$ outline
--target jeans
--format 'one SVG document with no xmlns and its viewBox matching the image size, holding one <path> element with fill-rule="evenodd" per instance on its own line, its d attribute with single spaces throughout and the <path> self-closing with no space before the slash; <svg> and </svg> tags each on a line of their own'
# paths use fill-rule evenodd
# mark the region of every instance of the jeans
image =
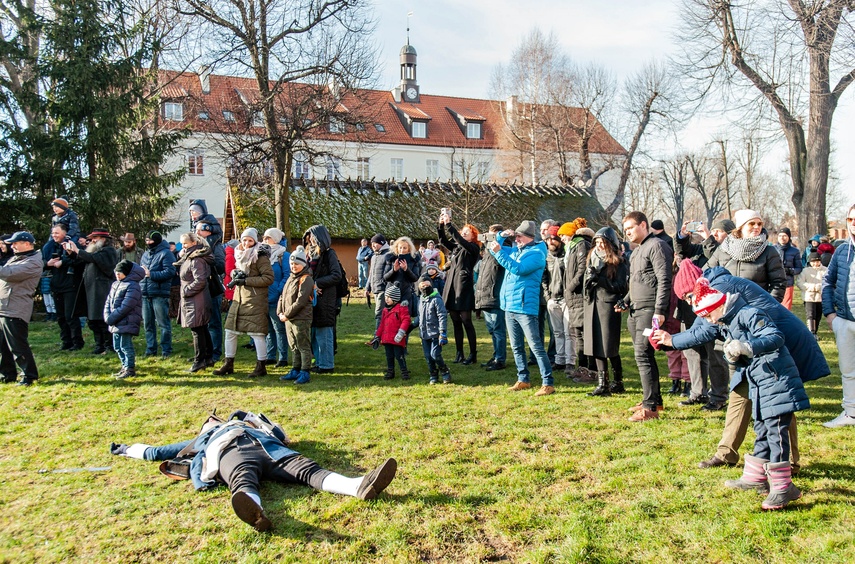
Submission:
<svg viewBox="0 0 855 564">
<path fill-rule="evenodd" d="M 368 277 L 369 262 L 358 262 L 358 287 L 363 289 L 366 285 Z"/>
<path fill-rule="evenodd" d="M 789 433 L 789 428 L 793 420 L 793 413 L 787 413 L 761 420 L 755 420 L 754 425 L 756 437 L 753 452 L 753 456 L 767 460 L 773 463 L 788 462 L 790 454 Z"/>
<path fill-rule="evenodd" d="M 172 354 L 172 334 L 171 323 L 168 315 L 169 301 L 169 297 L 149 297 L 143 296 L 142 316 L 145 331 L 146 347 L 145 355 L 156 355 L 158 350 L 157 335 L 157 329 L 160 329 L 160 345 L 163 356 L 168 356 Z"/>
<path fill-rule="evenodd" d="M 491 337 L 493 348 L 493 357 L 497 363 L 505 364 L 507 356 L 507 331 L 505 319 L 505 312 L 498 308 L 486 309 L 481 311 L 484 318 L 487 330 Z"/>
<path fill-rule="evenodd" d="M 221 312 L 223 296 L 222 294 L 216 297 L 212 297 L 212 307 L 211 316 L 208 324 L 208 328 L 213 346 L 213 360 L 218 360 L 222 356 L 223 338 L 222 312 Z"/>
<path fill-rule="evenodd" d="M 659 379 L 659 370 L 655 358 L 655 350 L 643 332 L 647 328 L 651 327 L 654 309 L 635 309 L 630 312 L 627 324 L 634 346 L 634 355 L 638 368 L 643 390 L 643 396 L 642 403 L 645 408 L 652 411 L 656 411 L 658 405 L 662 405 L 662 400 Z"/>
<path fill-rule="evenodd" d="M 424 356 L 428 364 L 430 375 L 436 375 L 440 370 L 444 373 L 449 370 L 442 357 L 442 348 L 439 344 L 439 338 L 436 337 L 432 339 L 421 339 Z"/>
<path fill-rule="evenodd" d="M 284 363 L 288 361 L 288 343 L 285 325 L 279 318 L 276 311 L 277 307 L 276 303 L 269 305 L 268 313 L 269 323 L 268 332 L 266 338 L 266 354 L 268 360 L 279 360 Z M 278 351 L 278 359 L 276 355 Z"/>
<path fill-rule="evenodd" d="M 312 350 L 318 368 L 325 369 L 334 368 L 333 335 L 333 327 L 318 327 L 312 328 Z"/>
<path fill-rule="evenodd" d="M 517 369 L 519 381 L 529 383 L 529 373 L 526 355 L 526 342 L 534 355 L 541 373 L 542 385 L 547 386 L 553 385 L 553 380 L 551 366 L 538 331 L 538 316 L 518 313 L 506 312 L 506 323 L 515 362 Z"/>
<path fill-rule="evenodd" d="M 387 366 L 387 372 L 394 374 L 395 368 L 395 361 L 397 360 L 403 374 L 409 373 L 406 361 L 406 348 L 396 345 L 385 344 L 384 346 Z"/>
<path fill-rule="evenodd" d="M 135 368 L 135 353 L 132 336 L 131 334 L 113 333 L 112 338 L 113 347 L 117 353 L 123 368 Z"/>
</svg>

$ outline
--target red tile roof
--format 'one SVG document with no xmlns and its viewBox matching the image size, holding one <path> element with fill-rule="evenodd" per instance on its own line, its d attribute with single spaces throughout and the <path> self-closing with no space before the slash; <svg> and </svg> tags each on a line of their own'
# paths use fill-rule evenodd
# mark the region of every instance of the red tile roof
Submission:
<svg viewBox="0 0 855 564">
<path fill-rule="evenodd" d="M 335 110 L 340 113 L 367 114 L 364 131 L 353 131 L 351 126 L 346 133 L 330 133 L 326 124 L 319 124 L 310 136 L 317 139 L 424 146 L 461 147 L 476 149 L 498 149 L 503 121 L 501 110 L 505 103 L 501 101 L 421 94 L 419 104 L 395 102 L 391 92 L 378 90 L 360 90 L 357 96 L 350 94 L 344 96 Z M 264 134 L 262 128 L 247 128 L 250 117 L 246 102 L 256 103 L 260 100 L 255 79 L 210 74 L 210 94 L 203 94 L 199 75 L 191 72 L 160 71 L 163 97 L 172 99 L 181 98 L 185 100 L 183 122 L 169 122 L 168 127 L 188 127 L 195 131 L 214 133 L 230 133 L 235 132 Z M 596 132 L 589 145 L 594 153 L 625 154 L 625 149 L 597 122 Z M 429 120 L 426 138 L 412 138 L 399 117 L 395 108 L 414 119 Z M 287 107 L 287 99 L 292 97 L 300 98 L 317 86 L 290 82 L 278 96 L 279 102 Z M 467 139 L 462 125 L 455 116 L 482 123 L 480 139 Z M 236 121 L 231 123 L 224 121 L 223 110 L 234 113 Z M 381 124 L 386 131 L 378 132 L 373 124 Z M 200 119 L 200 113 L 207 113 L 207 119 Z"/>
</svg>

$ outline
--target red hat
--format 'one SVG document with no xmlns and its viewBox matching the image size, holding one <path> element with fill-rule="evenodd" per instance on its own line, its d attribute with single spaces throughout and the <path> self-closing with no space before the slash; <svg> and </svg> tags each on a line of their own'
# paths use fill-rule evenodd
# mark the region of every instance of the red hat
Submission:
<svg viewBox="0 0 855 564">
<path fill-rule="evenodd" d="M 88 240 L 94 237 L 98 237 L 111 238 L 111 236 L 108 230 L 103 228 L 95 228 L 92 233 L 90 233 L 87 237 Z"/>
<path fill-rule="evenodd" d="M 693 291 L 696 281 L 703 276 L 702 270 L 689 259 L 684 259 L 679 266 L 679 270 L 674 278 L 673 285 L 674 292 L 679 299 L 684 299 L 686 295 Z"/>
<path fill-rule="evenodd" d="M 561 226 L 557 225 L 552 225 L 554 226 L 550 226 L 547 230 L 549 238 L 558 238 L 558 232 Z"/>
<path fill-rule="evenodd" d="M 692 300 L 694 313 L 701 317 L 706 317 L 713 311 L 725 303 L 727 295 L 712 288 L 706 278 L 699 278 L 694 287 Z"/>
</svg>

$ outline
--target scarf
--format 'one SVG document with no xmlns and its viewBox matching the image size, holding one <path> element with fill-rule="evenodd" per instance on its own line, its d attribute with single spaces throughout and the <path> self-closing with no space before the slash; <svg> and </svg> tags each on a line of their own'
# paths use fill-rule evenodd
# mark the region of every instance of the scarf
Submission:
<svg viewBox="0 0 855 564">
<path fill-rule="evenodd" d="M 258 243 L 249 249 L 242 250 L 238 247 L 235 248 L 235 261 L 236 269 L 240 270 L 244 272 L 248 272 L 251 265 L 256 262 L 258 254 Z"/>
<path fill-rule="evenodd" d="M 589 266 L 595 270 L 593 271 L 600 272 L 605 264 L 604 260 L 606 255 L 596 248 L 595 247 L 590 256 L 589 261 Z"/>
<path fill-rule="evenodd" d="M 763 253 L 767 245 L 767 237 L 762 234 L 756 237 L 749 237 L 740 239 L 728 236 L 721 245 L 724 251 L 734 259 L 741 262 L 753 262 Z"/>
</svg>

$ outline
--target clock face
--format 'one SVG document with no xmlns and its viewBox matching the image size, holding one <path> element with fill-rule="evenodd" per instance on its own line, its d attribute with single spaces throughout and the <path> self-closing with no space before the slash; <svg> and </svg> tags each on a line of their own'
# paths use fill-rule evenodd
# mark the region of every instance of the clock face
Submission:
<svg viewBox="0 0 855 564">
<path fill-rule="evenodd" d="M 412 100 L 416 98 L 417 96 L 417 92 L 415 88 L 409 87 L 406 92 L 407 98 Z"/>
</svg>

